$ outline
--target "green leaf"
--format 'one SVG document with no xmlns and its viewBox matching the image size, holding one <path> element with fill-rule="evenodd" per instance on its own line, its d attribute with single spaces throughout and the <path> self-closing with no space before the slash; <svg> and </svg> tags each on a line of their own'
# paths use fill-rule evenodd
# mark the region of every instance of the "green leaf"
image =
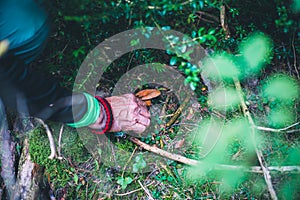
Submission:
<svg viewBox="0 0 300 200">
<path fill-rule="evenodd" d="M 213 35 L 215 33 L 215 29 L 210 29 L 208 33 L 209 35 Z"/>
<path fill-rule="evenodd" d="M 126 183 L 128 184 L 132 183 L 133 179 L 130 177 L 126 177 L 125 180 Z"/>
<path fill-rule="evenodd" d="M 74 174 L 73 179 L 76 185 L 77 183 L 78 185 L 78 182 L 79 178 L 77 174 Z"/>
<path fill-rule="evenodd" d="M 127 186 L 131 183 L 132 183 L 133 179 L 130 177 L 126 177 L 125 179 L 122 177 L 118 177 L 117 184 L 118 182 L 119 186 L 120 184 L 122 189 L 126 189 Z"/>
<path fill-rule="evenodd" d="M 173 56 L 170 60 L 170 65 L 175 65 L 177 61 L 177 57 Z"/>
<path fill-rule="evenodd" d="M 142 156 L 143 155 L 140 155 L 135 158 L 135 163 L 133 165 L 133 169 L 132 169 L 134 173 L 136 173 L 141 169 L 145 168 L 146 167 L 146 163 Z"/>
<path fill-rule="evenodd" d="M 131 40 L 130 43 L 131 46 L 135 46 L 139 44 L 140 44 L 140 39 L 135 39 L 137 40 Z"/>
<path fill-rule="evenodd" d="M 139 169 L 138 170 L 138 165 L 137 164 L 133 164 L 133 169 L 132 169 L 134 173 L 137 173 Z"/>
<path fill-rule="evenodd" d="M 205 29 L 206 28 L 202 27 L 198 30 L 198 35 L 199 37 L 202 36 Z"/>
</svg>

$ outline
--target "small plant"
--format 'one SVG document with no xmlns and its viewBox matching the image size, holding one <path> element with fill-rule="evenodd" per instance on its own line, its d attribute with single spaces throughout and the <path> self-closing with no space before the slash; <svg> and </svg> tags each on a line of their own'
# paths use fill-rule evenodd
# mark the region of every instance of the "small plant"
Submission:
<svg viewBox="0 0 300 200">
<path fill-rule="evenodd" d="M 133 179 L 130 177 L 124 177 L 126 178 L 122 177 L 119 177 L 117 180 L 117 182 L 121 187 L 123 190 L 126 189 L 127 186 L 132 183 Z"/>
<path fill-rule="evenodd" d="M 131 170 L 135 173 L 136 173 L 142 169 L 144 169 L 146 167 L 146 163 L 145 160 L 144 160 L 142 155 L 138 155 L 137 157 L 136 155 L 135 162 L 133 165 L 133 169 Z"/>
</svg>

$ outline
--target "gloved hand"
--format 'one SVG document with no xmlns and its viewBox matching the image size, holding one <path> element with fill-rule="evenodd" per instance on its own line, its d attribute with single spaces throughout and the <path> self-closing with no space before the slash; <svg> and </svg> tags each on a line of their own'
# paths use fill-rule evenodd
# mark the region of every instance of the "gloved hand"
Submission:
<svg viewBox="0 0 300 200">
<path fill-rule="evenodd" d="M 111 107 L 113 116 L 113 123 L 109 132 L 129 131 L 133 131 L 136 133 L 140 133 L 144 132 L 146 128 L 150 125 L 150 114 L 146 107 L 145 103 L 141 100 L 136 97 L 132 94 L 126 94 L 119 96 L 114 96 L 106 98 Z M 88 127 L 95 129 L 99 129 L 103 128 L 103 115 L 101 115 L 97 121 L 93 124 Z"/>
</svg>

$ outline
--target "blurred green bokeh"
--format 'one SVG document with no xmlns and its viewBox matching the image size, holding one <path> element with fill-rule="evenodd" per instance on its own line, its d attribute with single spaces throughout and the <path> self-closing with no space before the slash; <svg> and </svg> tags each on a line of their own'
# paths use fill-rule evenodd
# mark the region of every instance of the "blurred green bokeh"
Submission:
<svg viewBox="0 0 300 200">
<path fill-rule="evenodd" d="M 269 61 L 270 57 L 271 49 L 271 42 L 269 38 L 261 33 L 257 33 L 253 35 L 252 35 L 243 42 L 240 46 L 240 53 L 242 54 L 244 61 L 244 62 L 239 64 L 241 68 L 243 73 L 248 74 L 244 72 L 252 73 L 256 73 L 260 72 L 265 63 Z"/>
<path fill-rule="evenodd" d="M 299 86 L 296 80 L 295 80 L 289 76 L 282 74 L 277 74 L 268 79 L 268 81 L 264 84 L 263 89 L 263 95 L 270 99 L 278 99 L 276 100 L 282 101 L 288 104 L 299 98 Z"/>
<path fill-rule="evenodd" d="M 237 91 L 233 88 L 229 87 L 222 88 L 224 87 L 220 87 L 216 89 L 216 90 L 209 94 L 208 98 L 212 108 L 221 111 L 229 111 L 235 108 L 239 105 L 240 102 Z"/>
</svg>

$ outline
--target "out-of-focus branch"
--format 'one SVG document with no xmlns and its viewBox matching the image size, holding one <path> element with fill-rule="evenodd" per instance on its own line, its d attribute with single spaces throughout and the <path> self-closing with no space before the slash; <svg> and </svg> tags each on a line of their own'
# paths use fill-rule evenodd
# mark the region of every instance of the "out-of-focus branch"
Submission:
<svg viewBox="0 0 300 200">
<path fill-rule="evenodd" d="M 221 25 L 226 34 L 226 39 L 229 39 L 231 34 L 229 28 L 229 27 L 226 21 L 226 9 L 225 5 L 222 5 L 220 9 L 220 19 Z"/>
<path fill-rule="evenodd" d="M 254 127 L 258 130 L 269 132 L 288 132 L 286 133 L 300 132 L 300 130 L 299 129 L 291 130 L 287 130 L 289 129 L 300 124 L 300 122 L 296 122 L 298 123 L 295 123 L 287 127 L 279 129 L 275 129 L 267 127 L 256 126 Z"/>
<path fill-rule="evenodd" d="M 235 86 L 239 96 L 241 107 L 242 105 L 242 110 L 244 114 L 244 115 L 248 120 L 251 126 L 251 132 L 252 140 L 256 153 L 257 157 L 264 175 L 265 180 L 270 194 L 272 199 L 275 200 L 277 200 L 278 199 L 274 188 L 272 183 L 271 176 L 269 170 L 266 166 L 265 159 L 264 159 L 262 151 L 257 147 L 255 135 L 255 125 L 254 121 L 244 100 L 244 97 L 240 82 L 239 80 L 235 78 L 234 80 Z"/>
</svg>

